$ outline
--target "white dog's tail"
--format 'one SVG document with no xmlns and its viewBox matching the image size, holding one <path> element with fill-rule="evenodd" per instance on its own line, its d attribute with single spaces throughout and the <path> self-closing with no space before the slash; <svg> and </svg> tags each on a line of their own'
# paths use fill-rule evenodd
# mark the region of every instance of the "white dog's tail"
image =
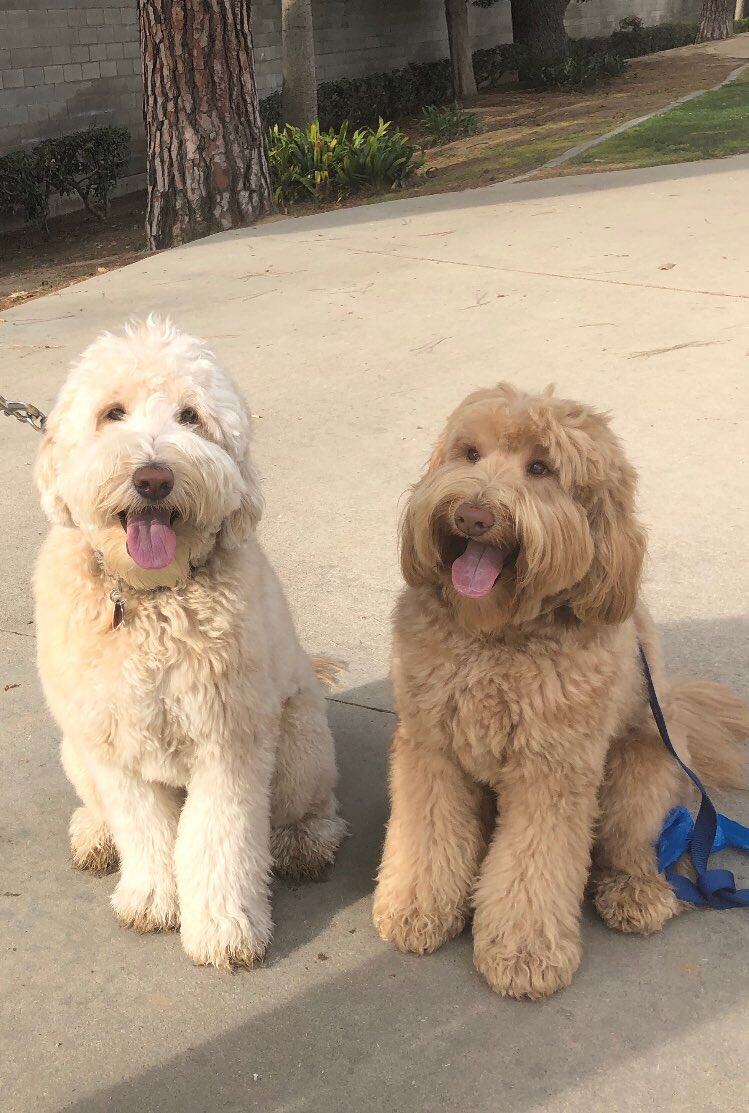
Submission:
<svg viewBox="0 0 749 1113">
<path fill-rule="evenodd" d="M 743 769 L 745 757 L 738 743 L 749 739 L 749 707 L 736 692 L 726 686 L 707 680 L 677 678 L 671 681 L 671 694 L 674 708 L 687 737 L 690 756 L 695 770 L 702 781 L 715 788 L 746 788 Z"/>
<path fill-rule="evenodd" d="M 338 687 L 340 675 L 348 669 L 345 663 L 329 657 L 313 656 L 310 659 L 315 672 L 322 685 L 330 690 L 334 690 Z"/>
</svg>

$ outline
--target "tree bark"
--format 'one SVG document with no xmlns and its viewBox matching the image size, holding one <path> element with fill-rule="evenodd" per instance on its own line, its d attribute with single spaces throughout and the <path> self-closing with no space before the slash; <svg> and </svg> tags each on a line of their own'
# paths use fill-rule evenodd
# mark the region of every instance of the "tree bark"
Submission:
<svg viewBox="0 0 749 1113">
<path fill-rule="evenodd" d="M 734 16 L 734 19 L 737 20 L 744 18 L 745 10 L 745 0 L 736 0 Z"/>
<path fill-rule="evenodd" d="M 146 127 L 148 195 L 146 226 L 148 247 L 154 249 L 174 246 L 208 234 L 249 223 L 272 207 L 272 195 L 255 82 L 249 0 L 138 0 L 144 80 L 144 118 Z"/>
<path fill-rule="evenodd" d="M 531 75 L 541 66 L 564 60 L 568 57 L 568 38 L 564 22 L 564 18 L 570 0 L 511 0 L 511 10 L 514 42 L 525 47 L 528 57 L 528 62 L 521 72 L 521 77 Z"/>
<path fill-rule="evenodd" d="M 478 95 L 473 67 L 471 38 L 469 30 L 468 7 L 467 0 L 445 0 L 445 10 L 452 70 L 454 95 L 457 102 L 461 103 L 465 100 Z"/>
<path fill-rule="evenodd" d="M 727 39 L 733 36 L 733 23 L 735 7 L 734 0 L 703 0 L 701 20 L 697 38 L 698 43 L 703 42 Z"/>
<path fill-rule="evenodd" d="M 281 113 L 283 121 L 304 128 L 318 119 L 316 67 L 311 0 L 282 0 L 282 67 L 283 79 L 281 99 Z"/>
</svg>

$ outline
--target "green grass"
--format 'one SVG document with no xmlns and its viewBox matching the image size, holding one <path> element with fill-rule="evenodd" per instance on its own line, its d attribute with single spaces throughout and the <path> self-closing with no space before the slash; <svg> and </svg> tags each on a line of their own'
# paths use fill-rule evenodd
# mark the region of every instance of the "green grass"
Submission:
<svg viewBox="0 0 749 1113">
<path fill-rule="evenodd" d="M 749 70 L 737 81 L 652 119 L 593 148 L 567 165 L 586 165 L 599 164 L 627 167 L 641 167 L 679 162 L 718 158 L 749 152 Z"/>
</svg>

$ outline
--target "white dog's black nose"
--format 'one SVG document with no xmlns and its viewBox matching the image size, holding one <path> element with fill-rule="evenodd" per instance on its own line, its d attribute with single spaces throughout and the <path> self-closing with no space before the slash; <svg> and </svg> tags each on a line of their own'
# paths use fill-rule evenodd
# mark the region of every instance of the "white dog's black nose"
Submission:
<svg viewBox="0 0 749 1113">
<path fill-rule="evenodd" d="M 174 486 L 174 475 L 171 469 L 164 466 L 146 465 L 138 468 L 134 473 L 132 479 L 133 486 L 141 497 L 150 501 L 158 501 L 168 497 Z"/>
</svg>

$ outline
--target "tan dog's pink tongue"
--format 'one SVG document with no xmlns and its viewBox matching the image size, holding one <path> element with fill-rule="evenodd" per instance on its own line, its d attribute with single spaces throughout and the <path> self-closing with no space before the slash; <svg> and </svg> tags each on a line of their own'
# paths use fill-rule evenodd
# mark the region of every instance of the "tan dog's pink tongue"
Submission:
<svg viewBox="0 0 749 1113">
<path fill-rule="evenodd" d="M 166 508 L 148 510 L 137 513 L 132 513 L 127 516 L 127 551 L 136 564 L 145 569 L 161 569 L 167 567 L 173 560 L 176 549 L 176 536 L 170 525 L 170 511 Z"/>
<path fill-rule="evenodd" d="M 479 598 L 488 594 L 501 574 L 505 554 L 501 548 L 482 544 L 478 541 L 470 540 L 464 553 L 452 563 L 452 583 L 457 592 L 470 598 Z"/>
</svg>

